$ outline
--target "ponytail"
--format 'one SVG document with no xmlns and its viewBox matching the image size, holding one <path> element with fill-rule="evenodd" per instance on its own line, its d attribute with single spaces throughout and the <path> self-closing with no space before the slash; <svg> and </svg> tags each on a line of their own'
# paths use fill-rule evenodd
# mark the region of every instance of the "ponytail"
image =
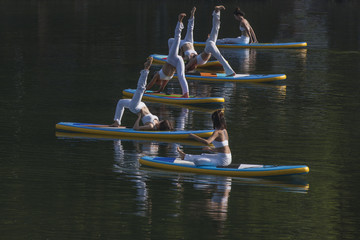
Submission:
<svg viewBox="0 0 360 240">
<path fill-rule="evenodd" d="M 222 130 L 227 128 L 224 113 L 222 110 L 216 110 L 212 115 L 213 127 L 214 129 L 218 129 Z"/>
</svg>

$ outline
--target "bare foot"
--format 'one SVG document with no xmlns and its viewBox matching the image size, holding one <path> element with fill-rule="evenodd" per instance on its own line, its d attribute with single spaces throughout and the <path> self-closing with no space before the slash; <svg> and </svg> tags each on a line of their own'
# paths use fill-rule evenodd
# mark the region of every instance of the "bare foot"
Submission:
<svg viewBox="0 0 360 240">
<path fill-rule="evenodd" d="M 226 75 L 226 77 L 231 77 L 236 75 L 235 71 L 234 73 L 230 74 L 231 75 Z"/>
<path fill-rule="evenodd" d="M 180 97 L 185 98 L 189 98 L 189 93 L 188 92 L 184 94 Z"/>
<path fill-rule="evenodd" d="M 222 5 L 218 5 L 220 6 L 215 6 L 215 11 L 217 12 L 221 10 L 225 10 L 225 7 Z"/>
<path fill-rule="evenodd" d="M 177 150 L 179 154 L 181 159 L 184 160 L 185 156 L 185 154 L 180 148 L 179 146 L 177 149 Z"/>
<path fill-rule="evenodd" d="M 121 125 L 117 122 L 116 121 L 112 124 L 108 126 L 110 127 L 121 127 Z"/>
<path fill-rule="evenodd" d="M 191 19 L 192 17 L 193 19 L 196 9 L 195 5 L 191 11 Z"/>
<path fill-rule="evenodd" d="M 149 70 L 153 61 L 153 57 L 148 57 L 145 63 L 144 64 L 144 69 Z"/>
<path fill-rule="evenodd" d="M 178 16 L 178 21 L 181 22 L 182 22 L 183 18 L 187 15 L 184 13 L 180 13 Z"/>
</svg>

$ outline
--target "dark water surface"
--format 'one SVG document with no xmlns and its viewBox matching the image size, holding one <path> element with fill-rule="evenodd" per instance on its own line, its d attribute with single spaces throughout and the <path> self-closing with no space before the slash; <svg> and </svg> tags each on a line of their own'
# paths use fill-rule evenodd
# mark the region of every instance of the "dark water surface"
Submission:
<svg viewBox="0 0 360 240">
<path fill-rule="evenodd" d="M 172 36 L 179 12 L 189 13 L 192 6 L 196 4 L 195 40 L 204 40 L 211 28 L 211 11 L 218 1 L 119 1 L 115 0 L 33 1 L 0 0 L 0 7 L 0 203 L 0 232 L 3 239 L 357 239 L 359 231 L 359 137 L 359 120 L 360 26 L 358 1 L 291 0 L 269 1 L 229 1 L 224 5 L 228 8 L 222 15 L 220 37 L 238 36 L 238 27 L 232 15 L 233 7 L 241 5 L 261 42 L 284 42 L 307 41 L 308 49 L 248 50 L 220 50 L 237 72 L 255 74 L 286 73 L 287 79 L 281 83 L 252 84 L 216 83 L 189 81 L 190 91 L 199 95 L 224 96 L 226 101 L 224 106 L 227 120 L 234 163 L 277 164 L 307 164 L 310 168 L 309 175 L 293 178 L 269 179 L 248 179 L 175 173 L 139 167 L 138 158 L 144 155 L 163 156 L 177 156 L 175 143 L 76 136 L 55 133 L 55 123 L 62 121 L 111 123 L 116 102 L 125 88 L 134 88 L 144 61 L 150 53 L 167 54 L 167 38 Z M 192 109 L 149 103 L 153 114 L 184 124 L 185 129 L 211 129 L 210 111 Z M 200 153 L 202 147 L 183 145 L 185 152 Z M 128 112 L 124 117 L 124 124 L 131 125 L 137 117 Z M 175 92 L 181 92 L 177 80 L 169 82 L 168 89 Z"/>
</svg>

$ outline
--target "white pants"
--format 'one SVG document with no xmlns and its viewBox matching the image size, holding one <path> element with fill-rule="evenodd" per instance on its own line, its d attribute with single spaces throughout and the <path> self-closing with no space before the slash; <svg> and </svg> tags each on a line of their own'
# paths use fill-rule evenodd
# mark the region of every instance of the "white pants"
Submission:
<svg viewBox="0 0 360 240">
<path fill-rule="evenodd" d="M 139 78 L 136 91 L 133 96 L 132 99 L 121 99 L 118 101 L 115 113 L 114 120 L 115 121 L 120 125 L 121 125 L 121 121 L 124 111 L 125 108 L 128 108 L 132 113 L 137 114 L 140 112 L 143 107 L 146 107 L 145 103 L 141 102 L 142 97 L 146 88 L 147 79 L 149 72 L 149 70 L 145 70 L 145 69 L 140 72 L 141 74 Z"/>
<path fill-rule="evenodd" d="M 185 154 L 184 160 L 187 161 L 194 162 L 195 165 L 199 166 L 203 165 L 212 166 L 226 166 L 230 164 L 232 160 L 231 154 L 229 152 L 228 154 L 224 153 L 208 154 L 204 153 L 200 155 Z"/>
<path fill-rule="evenodd" d="M 222 65 L 225 71 L 226 75 L 230 75 L 236 72 L 234 72 L 234 71 L 222 55 L 216 45 L 217 37 L 218 39 L 218 34 L 220 27 L 220 11 L 216 12 L 214 11 L 212 15 L 213 15 L 212 29 L 209 38 L 207 39 L 204 51 L 206 53 L 211 53 Z"/>
<path fill-rule="evenodd" d="M 180 43 L 179 47 L 182 47 L 184 44 L 189 43 L 193 44 L 194 43 L 193 36 L 194 22 L 194 18 L 189 18 L 187 27 L 187 31 L 186 35 L 184 39 L 180 41 Z M 170 49 L 175 40 L 173 39 L 175 38 L 170 38 L 168 41 L 168 45 L 169 49 Z"/>
<path fill-rule="evenodd" d="M 194 43 L 193 36 L 194 22 L 194 18 L 189 18 L 188 22 L 186 35 L 184 39 L 180 41 L 180 47 L 186 43 L 190 43 L 192 44 Z"/>
<path fill-rule="evenodd" d="M 169 53 L 167 58 L 167 62 L 176 68 L 177 76 L 182 89 L 182 93 L 184 94 L 189 92 L 188 84 L 186 79 L 185 76 L 185 65 L 183 60 L 181 56 L 178 55 L 179 50 L 179 46 L 181 38 L 181 32 L 184 27 L 182 23 L 178 22 L 175 30 L 175 34 L 172 42 L 170 38 L 168 42 L 169 48 Z"/>
</svg>

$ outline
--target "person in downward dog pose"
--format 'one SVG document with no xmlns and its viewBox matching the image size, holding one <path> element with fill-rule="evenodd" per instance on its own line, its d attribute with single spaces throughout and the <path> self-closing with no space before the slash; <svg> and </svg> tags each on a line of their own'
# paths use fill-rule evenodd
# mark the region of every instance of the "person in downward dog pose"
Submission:
<svg viewBox="0 0 360 240">
<path fill-rule="evenodd" d="M 182 90 L 182 97 L 189 98 L 189 90 L 186 78 L 185 77 L 185 66 L 184 61 L 182 57 L 178 55 L 179 50 L 179 46 L 181 39 L 181 32 L 184 27 L 182 21 L 186 14 L 181 12 L 178 17 L 178 22 L 175 31 L 174 40 L 173 38 L 172 44 L 169 44 L 169 53 L 166 62 L 161 69 L 161 70 L 156 73 L 155 74 L 149 84 L 147 85 L 146 90 L 150 90 L 155 83 L 160 86 L 159 90 L 155 92 L 162 92 L 171 78 L 172 79 L 176 71 L 178 79 L 180 83 Z"/>
<path fill-rule="evenodd" d="M 249 23 L 245 18 L 245 13 L 240 10 L 240 8 L 236 8 L 234 12 L 234 18 L 241 23 L 239 27 L 242 35 L 236 38 L 226 38 L 220 39 L 216 42 L 222 44 L 226 43 L 231 44 L 242 44 L 257 43 L 258 41 L 256 37 L 255 33 L 253 29 Z"/>
<path fill-rule="evenodd" d="M 117 104 L 114 118 L 114 122 L 111 127 L 126 127 L 121 126 L 121 121 L 125 108 L 127 108 L 133 113 L 138 115 L 138 117 L 134 124 L 133 129 L 138 130 L 155 130 L 166 131 L 173 130 L 171 123 L 167 120 L 160 121 L 158 117 L 152 114 L 146 105 L 141 100 L 145 90 L 146 86 L 147 78 L 151 64 L 152 64 L 153 58 L 150 56 L 144 64 L 144 69 L 140 72 L 141 74 L 139 78 L 136 91 L 131 99 L 120 99 Z M 140 120 L 142 120 L 144 126 L 140 126 Z"/>
<path fill-rule="evenodd" d="M 205 48 L 203 52 L 202 53 L 198 55 L 194 55 L 185 66 L 185 71 L 189 71 L 193 70 L 199 65 L 203 65 L 208 62 L 212 54 L 220 63 L 221 63 L 224 69 L 227 76 L 234 76 L 235 74 L 234 70 L 231 67 L 226 60 L 221 54 L 219 50 L 216 45 L 217 40 L 220 27 L 220 10 L 225 10 L 225 6 L 219 5 L 221 6 L 216 6 L 215 9 L 212 14 L 213 18 L 212 23 L 212 29 L 210 34 L 206 42 Z"/>
<path fill-rule="evenodd" d="M 194 162 L 194 164 L 198 166 L 202 165 L 221 166 L 226 166 L 230 164 L 232 160 L 231 152 L 229 146 L 228 139 L 228 134 L 226 128 L 226 123 L 223 111 L 221 110 L 216 110 L 212 115 L 212 119 L 214 130 L 213 134 L 207 139 L 202 138 L 193 134 L 189 134 L 190 137 L 200 142 L 207 144 L 213 144 L 215 148 L 206 147 L 205 149 L 215 153 L 210 154 L 204 153 L 200 155 L 196 155 L 186 154 L 178 147 L 178 151 L 181 159 L 187 161 Z"/>
</svg>

